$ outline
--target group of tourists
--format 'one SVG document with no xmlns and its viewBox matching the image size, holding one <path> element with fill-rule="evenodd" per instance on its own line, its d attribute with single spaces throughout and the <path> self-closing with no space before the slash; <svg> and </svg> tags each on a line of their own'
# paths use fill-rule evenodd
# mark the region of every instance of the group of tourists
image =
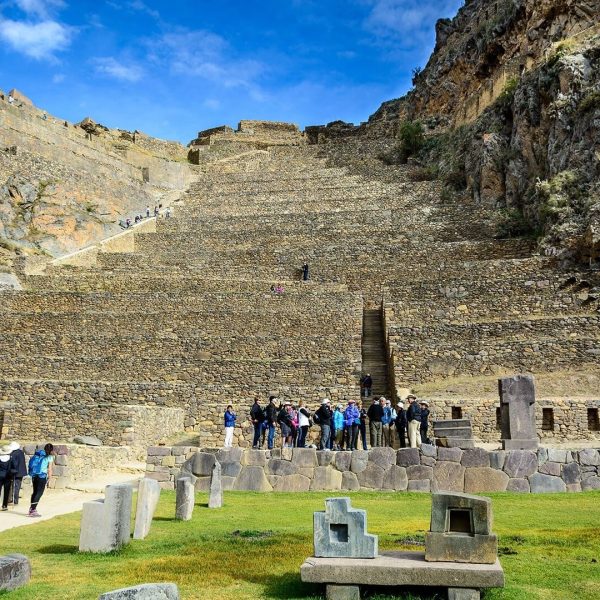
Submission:
<svg viewBox="0 0 600 600">
<path fill-rule="evenodd" d="M 262 407 L 257 397 L 250 410 L 250 419 L 254 428 L 252 448 L 257 449 L 273 449 L 277 431 L 280 435 L 281 447 L 306 447 L 309 429 L 318 425 L 320 432 L 318 446 L 319 450 L 357 450 L 360 441 L 363 450 L 367 450 L 367 427 L 369 432 L 370 447 L 394 447 L 397 437 L 399 448 L 407 447 L 407 434 L 410 447 L 418 447 L 423 443 L 427 443 L 429 409 L 427 401 L 418 402 L 415 395 L 407 396 L 408 410 L 401 401 L 393 408 L 391 401 L 382 396 L 374 400 L 368 408 L 363 407 L 362 401 L 348 400 L 346 405 L 338 404 L 333 408 L 329 399 L 323 399 L 318 409 L 311 412 L 302 399 L 296 406 L 289 401 L 281 401 L 272 394 L 267 405 Z M 225 447 L 231 447 L 237 417 L 230 404 L 224 413 Z"/>
<path fill-rule="evenodd" d="M 28 517 L 41 517 L 37 510 L 38 504 L 47 486 L 52 475 L 52 467 L 54 460 L 54 448 L 52 444 L 46 444 L 43 449 L 37 450 L 34 455 L 30 458 L 28 468 L 26 468 L 26 458 L 23 450 L 18 443 L 14 442 L 0 448 L 0 493 L 2 500 L 2 511 L 7 511 L 9 504 L 18 505 L 23 478 L 28 474 L 31 478 L 33 489 Z"/>
<path fill-rule="evenodd" d="M 147 219 L 152 217 L 158 218 L 162 209 L 162 204 L 159 204 L 154 207 L 153 213 L 151 210 L 149 205 L 146 207 L 145 216 L 141 214 L 135 216 L 133 221 L 129 217 L 124 220 L 119 220 L 119 225 L 124 229 L 128 229 L 135 225 L 142 222 L 146 218 Z M 165 210 L 164 215 L 165 218 L 171 218 L 171 208 L 167 207 Z"/>
</svg>

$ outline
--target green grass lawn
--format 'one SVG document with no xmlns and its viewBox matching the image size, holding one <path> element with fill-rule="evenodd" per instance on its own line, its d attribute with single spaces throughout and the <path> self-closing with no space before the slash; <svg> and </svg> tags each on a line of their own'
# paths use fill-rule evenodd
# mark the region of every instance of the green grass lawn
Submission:
<svg viewBox="0 0 600 600">
<path fill-rule="evenodd" d="M 225 507 L 218 510 L 208 510 L 206 494 L 198 494 L 193 521 L 177 522 L 173 519 L 175 500 L 174 492 L 163 492 L 149 536 L 143 541 L 134 540 L 120 552 L 108 555 L 82 555 L 77 552 L 80 513 L 73 513 L 31 526 L 14 529 L 0 534 L 0 554 L 19 552 L 31 558 L 33 569 L 32 583 L 23 589 L 0 596 L 10 599 L 96 600 L 102 592 L 139 583 L 169 581 L 177 583 L 183 600 L 200 599 L 295 599 L 318 598 L 322 592 L 319 588 L 301 583 L 298 570 L 304 559 L 312 554 L 312 512 L 324 509 L 324 499 L 333 493 L 279 494 L 225 493 Z M 496 532 L 499 536 L 500 558 L 506 577 L 506 589 L 486 592 L 486 600 L 575 599 L 599 600 L 600 593 L 600 492 L 575 494 L 540 495 L 492 494 Z M 380 550 L 418 549 L 429 526 L 430 496 L 426 494 L 389 493 L 350 493 L 353 506 L 368 510 L 368 532 L 378 534 Z"/>
</svg>

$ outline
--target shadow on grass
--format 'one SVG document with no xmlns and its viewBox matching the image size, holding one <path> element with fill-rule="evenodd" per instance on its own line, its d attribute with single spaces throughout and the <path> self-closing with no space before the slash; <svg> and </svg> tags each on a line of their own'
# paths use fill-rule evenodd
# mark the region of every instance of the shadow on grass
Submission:
<svg viewBox="0 0 600 600">
<path fill-rule="evenodd" d="M 316 584 L 311 584 L 302 582 L 299 573 L 290 572 L 275 576 L 264 578 L 264 592 L 266 597 L 283 600 L 301 599 L 310 598 L 320 598 L 324 597 L 324 587 Z"/>
<path fill-rule="evenodd" d="M 57 544 L 41 547 L 37 552 L 41 554 L 77 554 L 79 550 L 77 546 L 73 545 Z"/>
</svg>

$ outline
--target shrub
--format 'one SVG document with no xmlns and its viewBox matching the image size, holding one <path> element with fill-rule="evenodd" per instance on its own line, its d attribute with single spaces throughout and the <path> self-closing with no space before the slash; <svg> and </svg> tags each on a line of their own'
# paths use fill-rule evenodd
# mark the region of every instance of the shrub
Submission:
<svg viewBox="0 0 600 600">
<path fill-rule="evenodd" d="M 582 100 L 578 106 L 577 111 L 580 115 L 584 115 L 585 113 L 594 111 L 600 108 L 600 91 L 594 91 L 587 94 Z"/>
</svg>

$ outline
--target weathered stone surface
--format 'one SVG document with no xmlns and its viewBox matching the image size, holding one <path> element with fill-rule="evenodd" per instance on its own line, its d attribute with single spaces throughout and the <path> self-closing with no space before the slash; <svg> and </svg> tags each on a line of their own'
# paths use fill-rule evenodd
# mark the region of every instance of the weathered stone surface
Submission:
<svg viewBox="0 0 600 600">
<path fill-rule="evenodd" d="M 138 488 L 135 523 L 133 539 L 144 539 L 149 533 L 154 513 L 160 497 L 161 488 L 158 482 L 151 479 L 145 478 L 140 480 Z"/>
<path fill-rule="evenodd" d="M 264 467 L 266 464 L 266 454 L 264 451 L 251 449 L 246 449 L 244 452 L 241 463 L 244 466 L 255 466 Z"/>
<path fill-rule="evenodd" d="M 583 491 L 598 490 L 600 489 L 600 477 L 594 476 L 589 478 L 582 481 L 581 486 Z"/>
<path fill-rule="evenodd" d="M 193 483 L 195 491 L 200 492 L 209 492 L 210 487 L 211 476 L 205 477 L 197 477 Z"/>
<path fill-rule="evenodd" d="M 192 518 L 195 500 L 195 490 L 190 478 L 186 477 L 182 477 L 176 481 L 176 498 L 175 519 L 186 521 Z"/>
<path fill-rule="evenodd" d="M 334 458 L 335 467 L 340 471 L 350 471 L 351 464 L 352 460 L 352 452 L 345 451 L 335 452 L 335 460 Z"/>
<path fill-rule="evenodd" d="M 213 467 L 216 461 L 215 455 L 207 452 L 197 452 L 193 457 L 191 463 L 191 471 L 195 477 L 207 477 L 211 475 Z"/>
<path fill-rule="evenodd" d="M 527 477 L 536 472 L 538 465 L 537 456 L 535 452 L 526 450 L 513 450 L 508 453 L 504 465 L 504 471 L 512 478 L 522 478 Z"/>
<path fill-rule="evenodd" d="M 375 463 L 369 462 L 365 469 L 357 473 L 357 478 L 361 488 L 377 489 L 381 489 L 383 485 L 383 481 L 385 470 Z"/>
<path fill-rule="evenodd" d="M 368 451 L 360 450 L 355 450 L 351 452 L 352 457 L 350 470 L 357 474 L 367 468 L 369 453 Z"/>
<path fill-rule="evenodd" d="M 412 466 L 406 467 L 407 475 L 409 480 L 416 480 L 433 479 L 433 468 L 419 465 Z"/>
<path fill-rule="evenodd" d="M 398 491 L 406 491 L 408 484 L 408 477 L 406 472 L 406 468 L 395 465 L 392 465 L 384 474 L 382 489 L 388 489 Z"/>
<path fill-rule="evenodd" d="M 316 451 L 317 457 L 318 466 L 328 466 L 334 464 L 335 460 L 336 452 L 328 451 Z"/>
<path fill-rule="evenodd" d="M 342 474 L 342 489 L 350 491 L 356 491 L 360 489 L 360 485 L 356 474 L 349 471 L 343 471 Z"/>
<path fill-rule="evenodd" d="M 579 464 L 584 465 L 596 466 L 600 465 L 600 454 L 597 450 L 593 449 L 586 449 L 579 451 Z"/>
<path fill-rule="evenodd" d="M 306 492 L 310 490 L 311 483 L 310 479 L 299 474 L 293 474 L 289 475 L 285 475 L 278 478 L 277 482 L 273 486 L 275 492 Z"/>
<path fill-rule="evenodd" d="M 471 468 L 467 468 L 465 472 L 465 493 L 495 492 L 506 491 L 509 479 L 508 475 L 502 471 L 494 469 L 490 467 L 475 467 Z"/>
<path fill-rule="evenodd" d="M 76 436 L 72 439 L 73 443 L 91 446 L 101 446 L 103 445 L 102 441 L 98 438 L 93 436 Z"/>
<path fill-rule="evenodd" d="M 419 479 L 417 480 L 409 480 L 408 482 L 407 491 L 410 492 L 427 492 L 427 493 L 431 491 L 431 479 Z"/>
<path fill-rule="evenodd" d="M 326 600 L 360 600 L 360 590 L 359 586 L 330 585 L 326 585 Z"/>
<path fill-rule="evenodd" d="M 289 461 L 278 459 L 270 459 L 267 464 L 267 472 L 270 474 L 282 476 L 297 474 L 297 468 Z"/>
<path fill-rule="evenodd" d="M 513 478 L 508 481 L 507 487 L 507 491 L 517 492 L 528 493 L 530 492 L 530 488 L 529 481 L 523 478 Z"/>
<path fill-rule="evenodd" d="M 378 448 L 373 448 L 369 451 L 368 461 L 374 463 L 378 466 L 385 470 L 391 465 L 396 463 L 396 452 L 394 449 L 387 447 L 376 447 Z"/>
<path fill-rule="evenodd" d="M 553 448 L 547 448 L 548 457 L 548 461 L 559 463 L 567 463 L 567 450 L 563 449 Z"/>
<path fill-rule="evenodd" d="M 438 450 L 438 460 L 443 461 L 460 463 L 464 451 L 460 448 L 453 448 L 439 447 Z"/>
<path fill-rule="evenodd" d="M 292 456 L 292 464 L 298 468 L 313 468 L 318 466 L 317 456 L 316 453 L 316 449 L 312 448 L 294 448 Z"/>
<path fill-rule="evenodd" d="M 310 487 L 310 491 L 329 490 L 339 490 L 342 486 L 342 473 L 331 467 L 316 467 Z"/>
<path fill-rule="evenodd" d="M 273 489 L 266 476 L 263 468 L 259 466 L 244 466 L 234 485 L 234 490 L 239 491 L 251 491 L 262 492 L 271 491 Z"/>
<path fill-rule="evenodd" d="M 378 536 L 367 534 L 367 516 L 366 511 L 352 508 L 349 498 L 330 498 L 326 501 L 326 511 L 319 511 L 314 513 L 314 547 L 315 557 L 339 557 L 362 558 L 374 558 L 378 553 Z"/>
<path fill-rule="evenodd" d="M 222 483 L 223 491 L 229 491 L 233 490 L 236 478 L 235 477 L 227 476 L 222 476 Z M 272 477 L 274 476 L 269 476 Z"/>
<path fill-rule="evenodd" d="M 481 597 L 479 589 L 453 588 L 448 588 L 448 600 L 480 600 Z"/>
<path fill-rule="evenodd" d="M 105 593 L 100 595 L 98 600 L 179 600 L 180 596 L 176 585 L 172 583 L 158 583 L 156 584 L 144 584 L 128 588 L 125 588 Z"/>
<path fill-rule="evenodd" d="M 561 463 L 552 462 L 548 461 L 538 468 L 540 473 L 555 476 L 560 477 L 561 473 Z"/>
<path fill-rule="evenodd" d="M 438 461 L 433 470 L 432 491 L 437 492 L 444 491 L 464 492 L 464 487 L 465 467 L 453 462 Z"/>
<path fill-rule="evenodd" d="M 234 478 L 238 476 L 242 468 L 241 464 L 238 462 L 227 462 L 221 464 L 221 469 L 222 477 L 232 477 Z"/>
<path fill-rule="evenodd" d="M 543 448 L 538 448 L 537 452 L 538 460 L 538 466 L 542 466 L 544 464 L 548 461 L 548 448 L 545 448 L 541 447 Z"/>
<path fill-rule="evenodd" d="M 31 566 L 28 558 L 21 554 L 9 554 L 11 555 L 0 556 L 0 591 L 9 591 L 14 590 L 27 584 L 31 577 Z"/>
<path fill-rule="evenodd" d="M 433 467 L 435 466 L 437 462 L 435 458 L 430 457 L 426 456 L 421 456 L 421 465 L 426 466 Z"/>
<path fill-rule="evenodd" d="M 105 487 L 105 499 L 84 503 L 81 518 L 79 548 L 81 552 L 106 553 L 113 551 L 130 542 L 130 530 L 133 490 L 130 484 L 115 484 Z"/>
<path fill-rule="evenodd" d="M 219 462 L 215 462 L 210 481 L 208 508 L 220 508 L 223 504 L 223 490 L 222 483 L 221 466 Z"/>
<path fill-rule="evenodd" d="M 402 448 L 397 451 L 397 455 L 396 464 L 403 467 L 408 467 L 420 464 L 420 456 L 419 452 L 417 448 Z"/>
<path fill-rule="evenodd" d="M 461 460 L 461 465 L 465 467 L 490 467 L 490 460 L 489 455 L 487 451 L 481 448 L 469 448 L 465 449 Z"/>
<path fill-rule="evenodd" d="M 422 455 L 427 457 L 436 458 L 437 456 L 437 450 L 436 446 L 429 444 L 422 444 L 420 448 L 421 450 Z"/>
<path fill-rule="evenodd" d="M 227 463 L 240 463 L 242 459 L 244 450 L 238 447 L 234 447 L 230 448 L 225 448 L 219 449 L 216 455 L 216 460 L 221 463 L 222 467 Z"/>
<path fill-rule="evenodd" d="M 531 493 L 547 493 L 566 492 L 566 483 L 559 477 L 557 477 L 540 473 L 535 473 L 529 477 L 530 489 Z"/>
<path fill-rule="evenodd" d="M 490 464 L 490 468 L 502 470 L 503 469 L 506 457 L 506 452 L 502 450 L 497 451 L 493 451 L 489 453 Z"/>
<path fill-rule="evenodd" d="M 535 419 L 535 389 L 534 378 L 529 375 L 519 375 L 512 377 L 507 377 L 499 380 L 499 385 L 501 405 L 501 434 L 503 439 L 504 449 L 537 448 L 537 437 Z"/>
</svg>

